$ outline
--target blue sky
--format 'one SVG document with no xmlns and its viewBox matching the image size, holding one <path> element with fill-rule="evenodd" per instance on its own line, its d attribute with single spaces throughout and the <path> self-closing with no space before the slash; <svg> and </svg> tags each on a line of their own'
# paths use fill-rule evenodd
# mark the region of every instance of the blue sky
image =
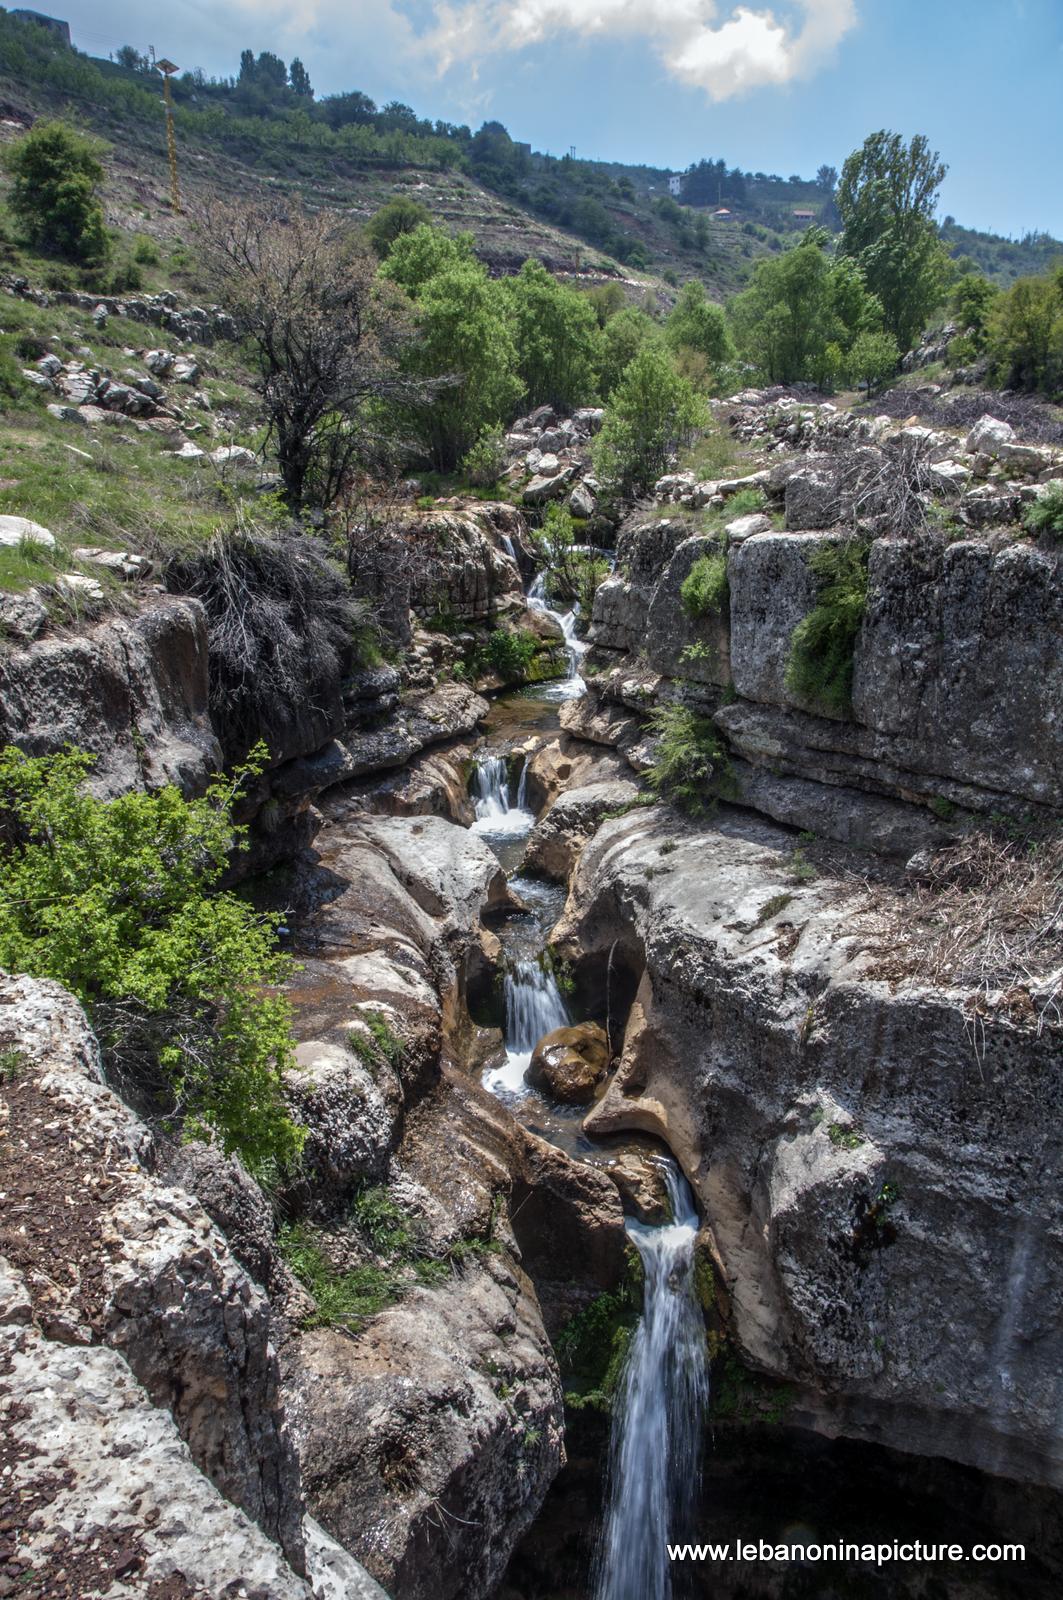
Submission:
<svg viewBox="0 0 1063 1600">
<path fill-rule="evenodd" d="M 1041 228 L 1063 237 L 1063 0 L 750 0 L 743 6 L 728 0 L 225 0 L 172 0 L 158 11 L 139 0 L 58 0 L 53 9 L 70 20 L 78 47 L 102 55 L 126 41 L 218 75 L 233 73 L 244 45 L 302 58 L 319 93 L 359 87 L 381 103 L 399 98 L 424 115 L 477 124 L 492 116 L 539 149 L 680 168 L 705 155 L 753 170 L 811 174 L 823 161 L 840 166 L 846 154 L 876 127 L 926 133 L 949 166 L 940 209 L 968 225 L 1013 234 Z"/>
</svg>

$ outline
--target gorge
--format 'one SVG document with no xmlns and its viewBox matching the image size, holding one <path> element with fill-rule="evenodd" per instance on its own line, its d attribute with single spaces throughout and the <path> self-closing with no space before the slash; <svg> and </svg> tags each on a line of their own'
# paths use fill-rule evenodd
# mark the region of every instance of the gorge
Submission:
<svg viewBox="0 0 1063 1600">
<path fill-rule="evenodd" d="M 17 1480 L 62 1515 L 33 1522 L 33 1560 L 58 1571 L 60 1530 L 104 1493 L 100 1436 L 144 1464 L 118 1532 L 140 1592 L 180 1567 L 195 1594 L 297 1595 L 621 1600 L 812 1593 L 798 1565 L 667 1564 L 662 1527 L 678 1538 L 950 1536 L 1027 1543 L 1026 1566 L 970 1576 L 954 1568 L 867 1575 L 869 1595 L 1051 1594 L 1060 1566 L 1059 1183 L 1053 1128 L 1060 1058 L 1058 944 L 1025 946 L 1023 976 L 976 984 L 961 948 L 940 957 L 929 921 L 933 884 L 980 814 L 1049 811 L 1060 804 L 1058 554 L 976 533 L 945 546 L 880 537 L 873 544 L 848 717 L 822 717 L 785 684 L 785 648 L 815 598 L 809 557 L 846 534 L 728 522 L 727 501 L 756 486 L 793 521 L 805 454 L 720 484 L 671 477 L 625 522 L 584 638 L 545 606 L 522 514 L 491 504 L 444 513 L 440 563 L 459 628 L 504 612 L 537 632 L 545 672 L 525 689 L 440 672 L 447 640 L 415 624 L 424 677 L 401 686 L 394 667 L 361 668 L 267 736 L 271 762 L 250 797 L 252 893 L 285 913 L 298 1053 L 284 1090 L 308 1136 L 299 1170 L 270 1193 L 214 1145 L 174 1143 L 105 1087 L 84 1016 L 54 983 L 6 978 L 0 1029 L 24 1068 L 7 1084 L 20 1170 L 6 1166 L 4 1334 Z M 205 622 L 198 600 L 154 594 L 132 613 L 9 648 L 1 667 L 6 737 L 37 753 L 71 737 L 98 756 L 92 781 L 103 794 L 166 778 L 194 788 L 225 740 L 210 718 Z M 679 704 L 712 721 L 717 794 L 702 815 L 684 814 L 651 787 L 663 708 Z M 729 585 L 727 612 L 691 617 L 679 595 L 696 559 L 723 548 Z M 194 1502 L 218 1537 L 174 1544 Z M 80 1175 L 96 1197 L 91 1216 L 60 1196 Z M 727 425 L 748 428 L 766 402 L 741 402 Z M 698 507 L 716 498 L 716 529 L 696 531 Z M 358 1291 L 348 1311 L 326 1310 L 341 1285 Z M 831 430 L 832 407 L 799 413 Z"/>
</svg>

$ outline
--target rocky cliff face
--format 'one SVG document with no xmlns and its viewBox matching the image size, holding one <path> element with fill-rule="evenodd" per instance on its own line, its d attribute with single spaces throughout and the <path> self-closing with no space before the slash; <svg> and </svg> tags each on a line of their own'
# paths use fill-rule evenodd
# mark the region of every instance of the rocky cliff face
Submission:
<svg viewBox="0 0 1063 1600">
<path fill-rule="evenodd" d="M 898 855 L 951 836 L 947 822 L 998 814 L 1046 816 L 1063 801 L 1063 755 L 1054 708 L 1061 695 L 1062 555 L 1056 546 L 955 526 L 947 534 L 927 521 L 905 531 L 882 512 L 860 519 L 857 508 L 896 493 L 896 483 L 918 484 L 939 468 L 943 446 L 904 437 L 929 431 L 908 428 L 884 438 L 881 447 L 865 444 L 843 456 L 799 457 L 731 482 L 701 484 L 669 478 L 657 485 L 662 514 L 634 516 L 618 541 L 618 572 L 599 589 L 594 605 L 591 696 L 566 712 L 569 732 L 626 749 L 641 743 L 624 711 L 642 717 L 655 706 L 679 699 L 712 717 L 730 755 L 733 794 L 773 819 L 867 848 Z M 788 673 L 795 632 L 820 602 L 824 555 L 867 552 L 866 598 L 851 653 L 851 695 L 847 703 L 828 706 L 795 690 Z M 681 604 L 681 587 L 696 559 L 726 554 L 727 591 L 720 604 L 693 616 Z M 763 512 L 722 521 L 717 533 L 696 532 L 698 507 L 722 508 L 743 484 L 783 505 L 784 532 Z M 1055 471 L 1043 449 L 1028 470 Z M 1015 485 L 1015 504 L 1038 489 Z M 1008 484 L 995 475 L 986 486 L 1002 493 Z"/>
<path fill-rule="evenodd" d="M 298 1462 L 281 1408 L 272 1318 L 268 1300 L 235 1260 L 224 1237 L 189 1192 L 160 1181 L 156 1144 L 146 1127 L 101 1080 L 96 1043 L 78 1006 L 57 984 L 7 977 L 0 980 L 0 1029 L 6 1069 L 0 1095 L 0 1183 L 4 1196 L 0 1238 L 0 1390 L 6 1467 L 0 1501 L 19 1505 L 18 1517 L 3 1513 L 4 1570 L 30 1573 L 48 1595 L 80 1597 L 106 1592 L 116 1576 L 136 1594 L 166 1583 L 222 1594 L 241 1581 L 262 1600 L 308 1599 L 320 1563 L 346 1573 L 354 1595 L 379 1593 L 355 1564 L 314 1529 L 309 1558 Z"/>
<path fill-rule="evenodd" d="M 617 1075 L 587 1124 L 598 1133 L 636 1127 L 660 1134 L 676 1152 L 700 1196 L 742 1356 L 754 1368 L 795 1385 L 794 1420 L 1056 1486 L 1063 1484 L 1058 1424 L 1060 1280 L 1058 1165 L 1052 1134 L 1060 1053 L 1058 1030 L 1036 1024 L 1053 982 L 1031 988 L 1027 1013 L 999 991 L 975 1008 L 968 990 L 887 980 L 882 950 L 904 935 L 904 908 L 879 902 L 871 919 L 867 889 L 844 855 L 814 879 L 794 870 L 792 836 L 736 812 L 697 828 L 655 808 L 605 823 L 583 853 L 556 943 L 586 973 L 601 972 L 609 954 L 641 978 Z"/>
</svg>

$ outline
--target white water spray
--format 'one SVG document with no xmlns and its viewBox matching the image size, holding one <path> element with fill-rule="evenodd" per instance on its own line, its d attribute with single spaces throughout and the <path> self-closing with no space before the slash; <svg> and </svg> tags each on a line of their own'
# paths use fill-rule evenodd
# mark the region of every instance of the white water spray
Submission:
<svg viewBox="0 0 1063 1600">
<path fill-rule="evenodd" d="M 485 1075 L 483 1084 L 491 1091 L 519 1095 L 525 1091 L 524 1076 L 538 1041 L 554 1029 L 569 1025 L 569 1016 L 552 970 L 537 959 L 522 959 L 504 974 L 505 1042 L 507 1056 L 505 1064 Z"/>
<path fill-rule="evenodd" d="M 563 613 L 553 610 L 546 601 L 544 574 L 538 573 L 527 595 L 529 607 L 546 615 L 558 624 L 562 631 L 568 667 L 568 677 L 553 691 L 563 698 L 577 698 L 585 692 L 586 685 L 580 673 L 582 659 L 588 648 L 587 644 L 576 636 L 576 625 L 579 614 L 579 605 L 575 603 L 570 611 Z"/>
<path fill-rule="evenodd" d="M 694 1285 L 694 1242 L 699 1222 L 688 1184 L 672 1161 L 667 1162 L 665 1175 L 674 1221 L 656 1228 L 629 1218 L 626 1227 L 641 1256 L 644 1272 L 644 1308 L 628 1352 L 614 1411 L 610 1449 L 608 1499 L 598 1553 L 594 1600 L 670 1600 L 672 1586 L 666 1543 L 690 1536 L 689 1527 L 699 1489 L 703 1420 L 710 1388 L 704 1325 Z"/>
<path fill-rule="evenodd" d="M 471 831 L 494 836 L 528 833 L 534 823 L 534 817 L 526 804 L 527 761 L 522 768 L 515 805 L 510 804 L 510 783 L 506 757 L 499 755 L 481 755 L 477 761 L 470 787 L 476 818 Z"/>
</svg>

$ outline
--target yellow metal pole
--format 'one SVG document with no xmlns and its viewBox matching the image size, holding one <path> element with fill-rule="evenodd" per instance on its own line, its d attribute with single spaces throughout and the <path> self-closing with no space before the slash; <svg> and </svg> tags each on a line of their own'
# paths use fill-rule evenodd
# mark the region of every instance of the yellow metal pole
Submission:
<svg viewBox="0 0 1063 1600">
<path fill-rule="evenodd" d="M 164 79 L 164 96 L 167 132 L 167 142 L 170 176 L 172 208 L 176 214 L 181 212 L 180 196 L 178 178 L 176 141 L 171 90 L 171 74 L 178 69 L 176 65 L 168 61 L 163 61 L 156 64 Z"/>
</svg>

